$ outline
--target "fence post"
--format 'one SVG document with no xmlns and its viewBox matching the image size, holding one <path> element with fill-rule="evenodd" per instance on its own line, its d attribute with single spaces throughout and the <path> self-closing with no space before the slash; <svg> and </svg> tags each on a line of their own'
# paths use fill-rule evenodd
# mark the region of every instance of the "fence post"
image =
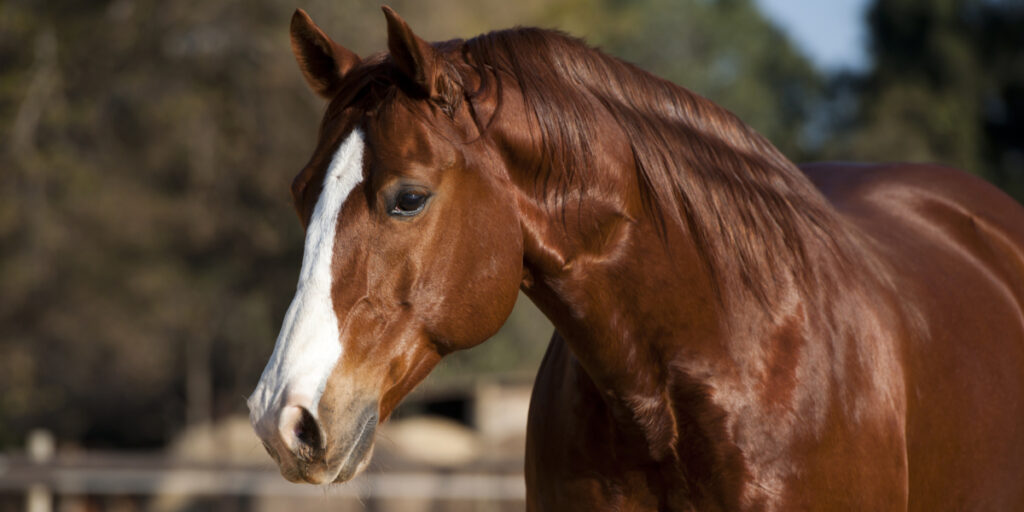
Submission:
<svg viewBox="0 0 1024 512">
<path fill-rule="evenodd" d="M 30 461 L 38 465 L 50 464 L 54 458 L 55 442 L 53 434 L 46 429 L 34 429 L 29 434 L 26 445 Z M 30 485 L 26 494 L 26 512 L 53 512 L 53 494 L 46 482 L 37 482 Z"/>
</svg>

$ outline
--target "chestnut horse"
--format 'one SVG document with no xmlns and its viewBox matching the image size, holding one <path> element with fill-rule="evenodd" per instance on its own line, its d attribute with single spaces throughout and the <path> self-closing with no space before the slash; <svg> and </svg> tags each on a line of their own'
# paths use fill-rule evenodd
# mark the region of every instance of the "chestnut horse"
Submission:
<svg viewBox="0 0 1024 512">
<path fill-rule="evenodd" d="M 253 425 L 288 480 L 321 483 L 346 481 L 364 469 L 371 457 L 375 428 L 445 354 L 477 345 L 499 330 L 522 289 L 557 327 L 536 380 L 528 423 L 527 506 L 529 510 L 1024 510 L 1024 208 L 988 184 L 961 172 L 936 166 L 821 164 L 799 168 L 732 114 L 699 96 L 557 32 L 526 28 L 433 44 L 425 42 L 387 7 L 388 53 L 362 59 L 326 36 L 301 10 L 291 20 L 292 46 L 307 82 L 328 103 L 315 151 L 292 185 L 292 197 L 307 234 L 299 282 L 273 354 L 249 403 Z"/>
</svg>

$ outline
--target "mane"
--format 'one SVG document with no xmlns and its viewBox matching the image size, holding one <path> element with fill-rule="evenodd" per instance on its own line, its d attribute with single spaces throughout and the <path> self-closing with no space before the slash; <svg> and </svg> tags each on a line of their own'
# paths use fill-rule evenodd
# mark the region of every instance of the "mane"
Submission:
<svg viewBox="0 0 1024 512">
<path fill-rule="evenodd" d="M 513 78 L 522 92 L 525 107 L 541 131 L 540 156 L 529 171 L 544 197 L 554 197 L 564 210 L 573 190 L 585 187 L 589 169 L 593 169 L 598 115 L 603 108 L 612 115 L 628 138 L 645 207 L 664 235 L 666 229 L 687 229 L 718 288 L 742 289 L 767 306 L 788 277 L 802 282 L 816 279 L 821 249 L 841 260 L 845 257 L 845 229 L 834 210 L 798 168 L 767 141 L 731 113 L 696 94 L 592 48 L 577 39 L 552 30 L 520 28 L 485 34 L 465 42 L 463 52 L 467 63 L 486 79 L 482 87 L 501 87 L 501 79 Z"/>
</svg>

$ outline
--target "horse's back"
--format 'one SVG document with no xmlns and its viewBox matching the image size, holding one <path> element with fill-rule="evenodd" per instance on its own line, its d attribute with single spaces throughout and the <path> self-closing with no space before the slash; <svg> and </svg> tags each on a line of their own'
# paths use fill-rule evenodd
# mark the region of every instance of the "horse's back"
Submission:
<svg viewBox="0 0 1024 512">
<path fill-rule="evenodd" d="M 911 510 L 1024 510 L 1024 207 L 984 181 L 963 172 L 936 166 L 899 164 L 891 165 L 812 164 L 802 169 L 862 237 L 866 250 L 876 255 L 882 268 L 887 269 L 898 303 L 904 304 L 902 352 L 907 405 L 906 426 Z"/>
</svg>

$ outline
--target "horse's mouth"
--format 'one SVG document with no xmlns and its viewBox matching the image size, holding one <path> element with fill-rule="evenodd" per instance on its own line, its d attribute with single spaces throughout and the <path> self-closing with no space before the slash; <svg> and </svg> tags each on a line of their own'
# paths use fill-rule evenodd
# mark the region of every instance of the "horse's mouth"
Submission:
<svg viewBox="0 0 1024 512">
<path fill-rule="evenodd" d="M 373 405 L 365 409 L 357 423 L 358 427 L 347 450 L 340 454 L 342 458 L 338 468 L 337 474 L 333 480 L 334 483 L 342 483 L 348 481 L 363 471 L 368 464 L 374 443 L 375 432 L 379 419 L 377 407 L 374 403 Z"/>
<path fill-rule="evenodd" d="M 294 483 L 307 483 L 317 485 L 346 482 L 362 472 L 368 465 L 371 457 L 378 417 L 377 404 L 364 408 L 354 423 L 356 427 L 337 437 L 337 441 L 331 443 L 329 439 L 327 446 L 318 443 L 310 444 L 301 444 L 297 449 L 288 452 L 290 457 L 282 459 L 275 447 L 265 442 L 264 446 L 278 464 L 282 474 L 286 479 Z"/>
</svg>

